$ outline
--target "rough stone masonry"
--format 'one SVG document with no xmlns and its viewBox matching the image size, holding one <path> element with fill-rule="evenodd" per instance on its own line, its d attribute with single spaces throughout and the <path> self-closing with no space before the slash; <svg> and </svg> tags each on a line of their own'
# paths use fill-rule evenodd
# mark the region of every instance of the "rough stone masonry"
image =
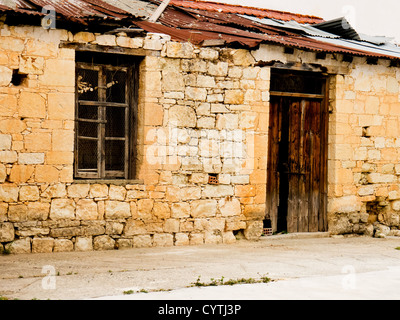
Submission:
<svg viewBox="0 0 400 320">
<path fill-rule="evenodd" d="M 269 61 L 315 63 L 315 53 L 297 50 L 292 54 L 285 53 L 283 46 L 263 45 L 253 51 L 220 47 L 198 48 L 189 43 L 174 42 L 167 36 L 152 33 L 144 37 L 131 38 L 122 33 L 116 36 L 81 32 L 74 34 L 66 30 L 48 30 L 38 27 L 2 25 L 0 34 L 0 249 L 15 253 L 104 250 L 136 247 L 194 245 L 206 243 L 231 243 L 236 241 L 238 231 L 248 239 L 258 239 L 262 232 L 265 213 L 269 107 L 270 66 L 258 63 Z M 376 65 L 366 64 L 366 58 L 355 57 L 353 62 L 344 62 L 339 54 L 327 54 L 327 58 L 321 62 L 330 74 L 329 160 L 328 168 L 329 198 L 328 214 L 329 231 L 335 234 L 357 233 L 379 236 L 400 234 L 399 146 L 400 111 L 399 88 L 400 71 L 385 60 L 379 60 Z M 61 45 L 65 43 L 90 45 L 144 53 L 139 72 L 136 179 L 127 181 L 74 181 L 75 75 L 75 49 Z M 16 73 L 23 76 L 21 84 L 12 82 Z M 218 184 L 209 184 L 210 176 L 218 175 Z"/>
</svg>

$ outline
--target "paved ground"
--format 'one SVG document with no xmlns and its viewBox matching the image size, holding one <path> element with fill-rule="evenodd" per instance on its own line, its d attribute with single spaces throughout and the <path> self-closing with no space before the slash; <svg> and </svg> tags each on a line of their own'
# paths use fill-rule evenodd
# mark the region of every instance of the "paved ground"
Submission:
<svg viewBox="0 0 400 320">
<path fill-rule="evenodd" d="M 400 299 L 400 251 L 394 248 L 400 247 L 400 238 L 377 239 L 364 237 L 336 238 L 325 237 L 325 234 L 307 234 L 270 237 L 254 242 L 242 240 L 233 245 L 210 245 L 187 247 L 153 248 L 81 253 L 69 253 L 35 254 L 0 256 L 0 296 L 11 298 L 28 299 L 152 299 L 185 299 L 226 299 L 230 300 L 287 299 Z M 211 278 L 218 279 L 260 278 L 265 275 L 276 281 L 266 284 L 249 284 L 231 287 L 227 286 L 196 288 L 189 288 L 200 276 L 201 282 L 209 282 Z M 123 294 L 130 290 L 136 292 L 145 290 L 150 293 Z"/>
</svg>

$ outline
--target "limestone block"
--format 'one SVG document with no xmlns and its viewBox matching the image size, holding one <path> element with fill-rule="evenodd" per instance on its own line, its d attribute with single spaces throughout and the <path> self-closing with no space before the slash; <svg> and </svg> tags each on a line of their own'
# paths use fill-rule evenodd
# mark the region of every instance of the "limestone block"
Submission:
<svg viewBox="0 0 400 320">
<path fill-rule="evenodd" d="M 118 249 L 119 250 L 129 249 L 133 247 L 133 240 L 131 239 L 116 239 L 116 246 Z"/>
<path fill-rule="evenodd" d="M 191 211 L 190 213 L 193 218 L 212 217 L 216 215 L 217 211 L 217 201 L 215 200 L 196 200 L 191 203 Z"/>
<path fill-rule="evenodd" d="M 74 245 L 72 241 L 67 239 L 55 239 L 54 241 L 54 245 L 53 252 L 72 252 L 74 249 Z"/>
<path fill-rule="evenodd" d="M 26 128 L 26 125 L 24 121 L 17 119 L 6 119 L 4 120 L 0 120 L 0 132 L 9 134 L 12 133 L 19 133 L 23 132 Z M 1 104 L 0 107 L 1 108 Z"/>
<path fill-rule="evenodd" d="M 128 48 L 139 48 L 143 47 L 144 41 L 144 39 L 142 38 L 137 38 L 121 37 L 117 37 L 117 39 L 116 41 L 118 46 Z"/>
<path fill-rule="evenodd" d="M 1 164 L 0 165 L 0 183 L 4 183 L 7 178 L 7 169 L 5 165 Z"/>
<path fill-rule="evenodd" d="M 163 70 L 162 73 L 162 87 L 164 91 L 172 91 L 176 92 L 180 91 L 184 91 L 185 87 L 184 79 L 182 73 L 178 70 Z"/>
<path fill-rule="evenodd" d="M 110 185 L 109 190 L 109 196 L 110 200 L 125 200 L 126 193 L 127 193 L 126 189 L 122 186 L 120 186 Z"/>
<path fill-rule="evenodd" d="M 152 247 L 153 243 L 152 237 L 149 235 L 138 235 L 133 237 L 133 247 L 136 248 L 143 248 Z"/>
<path fill-rule="evenodd" d="M 173 42 L 167 42 L 166 47 L 166 51 L 167 57 L 172 58 L 188 58 L 190 59 L 195 57 L 194 52 L 194 48 L 192 44 L 185 42 L 187 43 Z"/>
<path fill-rule="evenodd" d="M 180 219 L 182 218 L 186 218 L 190 217 L 190 204 L 186 202 L 181 202 L 183 203 L 173 203 L 171 206 L 171 217 L 174 218 Z"/>
<path fill-rule="evenodd" d="M 359 196 L 363 196 L 374 195 L 375 193 L 375 189 L 373 185 L 367 185 L 369 186 L 362 187 L 358 190 L 358 194 Z"/>
<path fill-rule="evenodd" d="M 262 221 L 265 216 L 265 204 L 247 204 L 249 205 L 245 205 L 243 212 L 243 213 L 248 219 L 253 220 L 257 219 Z"/>
<path fill-rule="evenodd" d="M 210 75 L 214 76 L 223 77 L 227 76 L 228 72 L 228 66 L 229 66 L 227 62 L 219 62 L 217 63 L 209 62 L 207 66 L 207 70 Z"/>
<path fill-rule="evenodd" d="M 77 202 L 76 207 L 76 219 L 83 220 L 94 220 L 98 219 L 98 210 L 96 202 L 90 199 L 82 199 Z"/>
<path fill-rule="evenodd" d="M 219 130 L 233 130 L 238 129 L 239 119 L 238 115 L 236 114 L 218 114 L 216 120 L 216 128 Z"/>
<path fill-rule="evenodd" d="M 371 173 L 369 173 L 368 176 L 368 182 L 371 183 L 375 184 L 376 183 L 392 183 L 396 181 L 397 179 L 395 175 L 389 174 Z"/>
<path fill-rule="evenodd" d="M 17 202 L 18 200 L 18 195 L 19 191 L 17 186 L 12 184 L 0 184 L 0 201 L 5 202 Z"/>
<path fill-rule="evenodd" d="M 187 188 L 182 188 L 180 192 L 180 196 L 182 201 L 191 200 L 201 199 L 201 187 L 185 187 Z"/>
<path fill-rule="evenodd" d="M 108 222 L 107 220 L 106 225 L 105 233 L 109 235 L 118 235 L 122 234 L 124 228 L 124 224 L 119 222 L 109 221 Z"/>
<path fill-rule="evenodd" d="M 222 243 L 222 235 L 219 233 L 216 234 L 216 233 L 208 231 L 205 231 L 204 236 L 204 243 L 207 244 L 218 244 Z"/>
<path fill-rule="evenodd" d="M 244 92 L 241 90 L 227 90 L 225 93 L 225 98 L 224 103 L 227 104 L 240 105 L 244 103 Z"/>
<path fill-rule="evenodd" d="M 247 240 L 258 240 L 262 234 L 263 232 L 263 221 L 252 221 L 247 224 L 247 228 L 244 231 L 244 235 Z"/>
<path fill-rule="evenodd" d="M 88 184 L 73 184 L 67 187 L 67 191 L 68 197 L 73 198 L 85 198 L 88 196 L 90 185 Z"/>
<path fill-rule="evenodd" d="M 25 148 L 27 151 L 34 152 L 46 151 L 50 151 L 52 147 L 51 140 L 52 142 L 52 137 L 51 133 L 39 132 L 34 132 L 36 133 L 31 133 L 25 136 Z"/>
<path fill-rule="evenodd" d="M 52 151 L 56 151 L 73 152 L 74 150 L 74 132 L 71 130 L 53 130 L 52 135 L 52 142 L 51 149 Z"/>
<path fill-rule="evenodd" d="M 92 251 L 93 251 L 93 244 L 92 237 L 76 237 L 75 242 L 75 251 L 83 252 Z"/>
<path fill-rule="evenodd" d="M 161 247 L 172 246 L 174 245 L 174 238 L 172 234 L 154 234 L 153 239 L 153 245 L 157 247 Z"/>
<path fill-rule="evenodd" d="M 197 77 L 197 87 L 204 88 L 213 88 L 216 86 L 215 79 L 215 78 L 211 76 L 199 75 Z"/>
<path fill-rule="evenodd" d="M 15 205 L 11 205 L 9 206 L 8 215 L 8 220 L 11 222 L 23 222 L 27 221 L 27 206 L 23 204 L 19 204 Z"/>
<path fill-rule="evenodd" d="M 186 87 L 185 94 L 185 96 L 186 100 L 203 101 L 203 102 L 206 101 L 207 97 L 207 89 L 203 88 L 190 87 Z"/>
<path fill-rule="evenodd" d="M 19 200 L 22 201 L 35 201 L 39 200 L 40 195 L 39 194 L 39 188 L 36 186 L 21 186 L 19 193 Z"/>
<path fill-rule="evenodd" d="M 74 94 L 70 93 L 48 93 L 48 118 L 51 120 L 74 120 L 75 110 L 75 98 Z"/>
<path fill-rule="evenodd" d="M 239 216 L 241 213 L 241 209 L 240 202 L 238 199 L 234 198 L 229 199 L 224 198 L 224 199 L 219 200 L 218 205 L 220 211 L 223 217 Z"/>
<path fill-rule="evenodd" d="M 9 150 L 11 149 L 12 141 L 12 136 L 8 134 L 0 134 L 0 150 Z"/>
<path fill-rule="evenodd" d="M 2 223 L 0 223 L 0 242 L 9 242 L 13 241 L 15 236 L 14 227 L 12 223 L 4 222 Z"/>
<path fill-rule="evenodd" d="M 189 245 L 189 235 L 185 233 L 176 233 L 175 236 L 175 246 L 185 246 Z"/>
<path fill-rule="evenodd" d="M 0 114 L 3 116 L 13 116 L 17 111 L 17 99 L 16 95 L 8 94 L 0 94 Z M 8 119 L 8 122 L 6 119 L 4 122 L 2 131 L 5 133 L 21 132 L 24 128 L 23 127 L 22 130 L 15 131 L 17 130 L 12 126 L 13 124 L 13 120 L 15 124 L 19 121 L 16 119 L 12 119 Z"/>
<path fill-rule="evenodd" d="M 75 204 L 73 200 L 69 199 L 53 199 L 51 203 L 50 214 L 50 219 L 52 220 L 71 219 L 75 219 Z"/>
<path fill-rule="evenodd" d="M 48 218 L 50 210 L 50 204 L 45 202 L 29 202 L 27 205 L 27 220 L 30 221 L 44 221 Z"/>
<path fill-rule="evenodd" d="M 88 43 L 93 42 L 96 38 L 94 34 L 89 32 L 78 32 L 78 33 L 74 35 L 74 42 L 83 43 Z"/>
<path fill-rule="evenodd" d="M 127 202 L 115 201 L 106 201 L 105 206 L 105 218 L 108 219 L 122 219 L 131 217 L 131 211 L 130 204 Z"/>
<path fill-rule="evenodd" d="M 28 92 L 23 91 L 20 95 L 18 102 L 18 112 L 20 117 L 37 118 L 46 118 L 46 101 L 40 94 Z"/>
<path fill-rule="evenodd" d="M 80 228 L 83 230 L 83 234 L 89 236 L 101 235 L 105 234 L 105 226 L 106 222 L 103 220 L 83 220 L 79 222 L 85 227 Z"/>
<path fill-rule="evenodd" d="M 230 232 L 223 232 L 222 235 L 222 242 L 225 244 L 232 244 L 236 243 L 236 238 L 232 231 L 228 231 Z"/>
<path fill-rule="evenodd" d="M 163 124 L 164 114 L 164 110 L 162 105 L 151 103 L 152 104 L 149 103 L 145 104 L 145 111 L 144 109 L 145 117 L 144 115 L 145 120 L 144 122 L 146 126 L 160 126 Z"/>
<path fill-rule="evenodd" d="M 400 211 L 400 201 L 394 201 L 393 200 L 392 205 L 393 210 L 398 211 Z"/>
<path fill-rule="evenodd" d="M 5 248 L 14 254 L 18 254 L 31 253 L 31 238 L 27 237 L 28 238 L 19 239 L 12 242 L 8 244 L 6 244 Z M 1 239 L 0 241 L 1 243 Z"/>
<path fill-rule="evenodd" d="M 349 213 L 356 212 L 361 210 L 361 202 L 357 196 L 345 196 L 343 197 L 330 199 L 328 203 L 328 212 L 335 213 Z"/>
<path fill-rule="evenodd" d="M 130 219 L 128 220 L 127 221 L 124 230 L 123 236 L 125 237 L 129 237 L 139 235 L 144 235 L 148 233 L 146 227 L 146 226 L 143 221 L 139 220 Z"/>
<path fill-rule="evenodd" d="M 201 48 L 200 50 L 199 57 L 200 59 L 211 60 L 217 60 L 219 57 L 219 52 L 216 50 L 209 48 Z"/>
<path fill-rule="evenodd" d="M 92 198 L 107 198 L 108 196 L 108 186 L 103 184 L 92 184 L 94 185 L 90 185 L 90 190 L 89 197 Z"/>
<path fill-rule="evenodd" d="M 52 238 L 37 238 L 35 237 L 32 241 L 32 253 L 49 253 L 53 252 L 54 243 L 54 239 Z"/>
<path fill-rule="evenodd" d="M 6 203 L 0 203 L 0 222 L 4 222 L 8 220 L 7 216 L 8 208 L 9 205 Z"/>
<path fill-rule="evenodd" d="M 13 70 L 9 68 L 4 66 L 0 66 L 0 86 L 7 86 L 11 83 L 13 72 Z"/>
<path fill-rule="evenodd" d="M 169 117 L 169 124 L 178 127 L 183 127 L 192 128 L 196 126 L 196 114 L 193 108 L 184 106 L 177 105 L 170 108 L 168 113 Z"/>
<path fill-rule="evenodd" d="M 5 163 L 13 163 L 17 162 L 18 156 L 17 152 L 15 151 L 0 151 L 0 162 Z"/>
<path fill-rule="evenodd" d="M 255 62 L 255 60 L 249 51 L 245 49 L 238 49 L 240 50 L 236 50 L 232 55 L 233 63 L 238 66 L 241 66 L 246 67 L 254 64 Z"/>
<path fill-rule="evenodd" d="M 36 182 L 53 183 L 55 183 L 59 181 L 60 172 L 59 171 L 56 167 L 49 165 L 37 165 L 35 169 L 35 178 Z"/>
<path fill-rule="evenodd" d="M 233 186 L 229 185 L 208 185 L 204 187 L 203 191 L 202 196 L 206 198 L 218 198 L 232 196 L 234 195 L 234 191 Z"/>
<path fill-rule="evenodd" d="M 189 240 L 190 245 L 200 245 L 204 243 L 204 233 L 190 233 Z"/>
<path fill-rule="evenodd" d="M 42 193 L 42 197 L 47 198 L 61 198 L 66 197 L 67 193 L 65 184 L 59 183 L 48 186 Z"/>
<path fill-rule="evenodd" d="M 150 199 L 142 199 L 137 201 L 137 210 L 138 216 L 142 219 L 152 219 L 152 212 L 154 205 L 154 200 Z M 162 206 L 158 204 L 157 211 L 160 215 L 162 211 Z"/>
<path fill-rule="evenodd" d="M 45 66 L 43 75 L 40 75 L 39 78 L 40 83 L 44 86 L 55 87 L 68 87 L 73 88 L 75 84 L 75 61 L 71 60 L 48 59 L 45 63 Z M 58 92 L 54 95 L 60 95 Z M 64 72 L 60 72 L 61 69 Z"/>
<path fill-rule="evenodd" d="M 93 249 L 96 250 L 114 250 L 115 248 L 115 240 L 110 237 L 111 236 L 106 235 L 102 235 L 94 238 L 93 243 Z"/>
<path fill-rule="evenodd" d="M 153 208 L 153 214 L 160 219 L 167 219 L 171 216 L 171 212 L 168 203 L 160 202 L 155 202 Z"/>
<path fill-rule="evenodd" d="M 93 43 L 104 46 L 115 46 L 116 44 L 116 36 L 114 35 L 98 35 L 97 34 L 96 39 Z"/>
<path fill-rule="evenodd" d="M 180 231 L 180 223 L 178 219 L 167 219 L 164 224 L 164 232 L 167 233 L 176 233 Z"/>
<path fill-rule="evenodd" d="M 45 154 L 43 153 L 19 153 L 18 156 L 18 163 L 24 165 L 29 165 L 44 164 Z"/>
</svg>

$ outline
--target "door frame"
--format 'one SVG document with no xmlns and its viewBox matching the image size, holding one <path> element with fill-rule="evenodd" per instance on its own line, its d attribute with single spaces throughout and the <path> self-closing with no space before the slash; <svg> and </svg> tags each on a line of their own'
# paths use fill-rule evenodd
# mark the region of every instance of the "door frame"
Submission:
<svg viewBox="0 0 400 320">
<path fill-rule="evenodd" d="M 319 190 L 320 188 L 320 208 L 318 216 L 318 231 L 322 232 L 328 230 L 327 215 L 328 191 L 328 140 L 329 134 L 328 130 L 329 124 L 329 75 L 318 72 L 322 82 L 322 89 L 320 94 L 301 93 L 291 92 L 270 91 L 270 102 L 274 97 L 308 99 L 312 100 L 316 99 L 321 101 L 321 158 L 322 167 L 320 172 L 321 176 Z M 281 123 L 282 119 L 279 119 L 279 111 L 277 116 L 272 108 L 270 103 L 270 108 L 269 112 L 270 120 L 268 135 L 267 173 L 266 216 L 266 220 L 269 220 L 274 233 L 278 230 L 279 185 L 280 180 L 278 170 L 279 160 L 277 154 L 279 154 L 279 146 L 277 151 L 275 146 L 279 144 L 279 138 Z M 286 69 L 288 74 L 292 73 L 299 77 L 300 73 L 296 70 Z M 274 69 L 271 69 L 271 85 L 273 80 L 273 73 Z M 280 124 L 273 124 L 272 122 L 277 120 Z M 310 71 L 309 74 L 317 74 Z"/>
</svg>

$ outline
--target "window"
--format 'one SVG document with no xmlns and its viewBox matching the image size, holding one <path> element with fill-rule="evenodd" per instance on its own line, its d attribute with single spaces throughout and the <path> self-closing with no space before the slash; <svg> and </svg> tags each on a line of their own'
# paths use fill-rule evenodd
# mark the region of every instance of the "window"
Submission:
<svg viewBox="0 0 400 320">
<path fill-rule="evenodd" d="M 133 154 L 136 97 L 135 82 L 136 63 L 123 63 L 118 59 L 105 57 L 101 55 L 91 56 L 91 62 L 84 54 L 83 62 L 77 62 L 76 69 L 76 116 L 75 166 L 75 178 L 92 179 L 127 179 L 132 178 L 134 173 Z M 116 59 L 115 64 L 98 63 L 102 61 L 109 63 Z"/>
</svg>

